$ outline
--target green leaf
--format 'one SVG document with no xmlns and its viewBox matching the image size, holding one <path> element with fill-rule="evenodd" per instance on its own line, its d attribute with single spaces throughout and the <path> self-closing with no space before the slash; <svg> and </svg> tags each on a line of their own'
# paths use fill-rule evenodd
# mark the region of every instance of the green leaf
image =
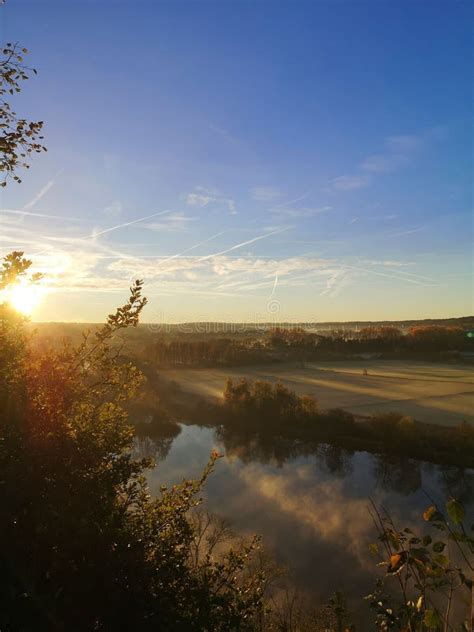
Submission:
<svg viewBox="0 0 474 632">
<path fill-rule="evenodd" d="M 449 517 L 454 524 L 460 524 L 464 518 L 465 514 L 465 510 L 463 505 L 458 501 L 453 498 L 446 503 L 446 509 L 448 513 Z"/>
<path fill-rule="evenodd" d="M 424 535 L 422 542 L 424 546 L 428 546 L 432 542 L 432 538 L 430 535 L 426 535 L 425 537 Z"/>
<path fill-rule="evenodd" d="M 434 543 L 432 548 L 435 553 L 442 553 L 442 552 L 446 546 L 444 542 L 439 541 Z"/>
<path fill-rule="evenodd" d="M 449 559 L 445 555 L 439 554 L 437 555 L 436 555 L 434 559 L 439 565 L 445 568 L 448 566 L 449 566 Z"/>
<path fill-rule="evenodd" d="M 429 561 L 428 560 L 428 554 L 427 550 L 423 547 L 414 548 L 416 547 L 410 549 L 410 554 L 413 559 L 417 559 L 423 562 Z"/>
<path fill-rule="evenodd" d="M 369 549 L 372 555 L 377 555 L 379 551 L 379 548 L 377 544 L 375 543 L 373 543 L 369 545 Z"/>
<path fill-rule="evenodd" d="M 442 622 L 440 616 L 436 610 L 426 610 L 424 614 L 423 622 L 426 627 L 430 630 L 437 630 L 441 626 Z"/>
</svg>

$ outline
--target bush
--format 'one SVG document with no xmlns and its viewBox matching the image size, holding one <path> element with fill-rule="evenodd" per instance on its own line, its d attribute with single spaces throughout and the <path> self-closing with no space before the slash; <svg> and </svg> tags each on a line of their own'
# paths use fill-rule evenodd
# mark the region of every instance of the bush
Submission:
<svg viewBox="0 0 474 632">
<path fill-rule="evenodd" d="M 224 392 L 224 404 L 225 412 L 245 423 L 249 423 L 261 429 L 268 427 L 274 431 L 287 426 L 297 426 L 315 421 L 318 417 L 318 409 L 316 400 L 310 396 L 299 396 L 279 382 L 275 383 L 259 380 L 253 382 L 243 377 L 235 384 L 231 378 L 227 380 Z"/>
</svg>

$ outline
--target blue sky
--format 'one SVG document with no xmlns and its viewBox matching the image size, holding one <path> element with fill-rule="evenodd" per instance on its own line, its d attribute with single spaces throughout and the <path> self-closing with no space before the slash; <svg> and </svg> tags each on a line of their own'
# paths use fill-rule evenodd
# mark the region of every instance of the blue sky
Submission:
<svg viewBox="0 0 474 632">
<path fill-rule="evenodd" d="M 21 185 L 11 184 L 0 195 L 0 252 L 22 248 L 47 275 L 48 294 L 33 315 L 36 320 L 98 321 L 125 298 L 130 279 L 143 276 L 150 301 L 143 320 L 291 320 L 296 321 L 444 317 L 472 314 L 472 120 L 470 6 L 460 2 L 255 2 L 37 1 L 9 0 L 0 9 L 2 39 L 19 41 L 30 50 L 28 62 L 39 70 L 18 99 L 17 112 L 45 122 L 46 155 L 36 156 Z"/>
</svg>

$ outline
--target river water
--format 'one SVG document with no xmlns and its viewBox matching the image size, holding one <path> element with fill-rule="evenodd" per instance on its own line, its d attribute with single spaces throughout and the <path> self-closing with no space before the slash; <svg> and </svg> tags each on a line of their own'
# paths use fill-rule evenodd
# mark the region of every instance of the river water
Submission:
<svg viewBox="0 0 474 632">
<path fill-rule="evenodd" d="M 180 425 L 180 431 L 174 438 L 162 439 L 140 438 L 136 447 L 140 455 L 155 456 L 158 466 L 148 474 L 151 492 L 158 493 L 160 485 L 171 485 L 182 480 L 199 476 L 212 450 L 216 450 L 223 455 L 207 483 L 203 494 L 209 511 L 229 520 L 237 533 L 261 535 L 266 549 L 272 553 L 279 564 L 289 568 L 292 581 L 317 604 L 325 602 L 335 590 L 343 590 L 352 609 L 366 608 L 361 599 L 370 592 L 376 575 L 381 573 L 369 551 L 369 544 L 377 540 L 369 510 L 371 500 L 380 508 L 388 511 L 398 526 L 423 532 L 427 529 L 422 519 L 422 511 L 431 504 L 430 496 L 442 505 L 448 495 L 452 494 L 464 500 L 472 514 L 473 506 L 474 472 L 440 467 L 405 459 L 383 457 L 362 452 L 349 453 L 341 449 L 322 445 L 305 445 L 274 439 L 259 440 L 254 437 L 230 436 L 211 428 L 194 425 Z"/>
</svg>

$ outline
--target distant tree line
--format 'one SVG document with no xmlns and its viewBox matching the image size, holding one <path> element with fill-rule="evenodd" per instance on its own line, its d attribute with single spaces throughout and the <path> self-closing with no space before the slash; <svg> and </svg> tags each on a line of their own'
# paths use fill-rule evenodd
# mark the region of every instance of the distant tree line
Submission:
<svg viewBox="0 0 474 632">
<path fill-rule="evenodd" d="M 445 351 L 474 351 L 474 337 L 468 336 L 469 332 L 458 326 L 426 325 L 420 325 L 412 326 L 405 332 L 398 328 L 390 325 L 364 327 L 359 330 L 337 330 L 330 332 L 323 336 L 302 330 L 293 330 L 275 329 L 270 334 L 270 344 L 275 347 L 313 351 L 320 355 L 327 353 L 355 354 L 367 352 L 389 353 L 405 353 L 430 352 L 437 353 Z"/>
<path fill-rule="evenodd" d="M 243 341 L 239 339 L 208 337 L 200 339 L 190 339 L 183 333 L 181 336 L 169 339 L 163 338 L 146 347 L 143 353 L 145 359 L 154 366 L 200 366 L 233 365 L 243 363 L 261 362 L 262 345 L 257 341 Z"/>
<path fill-rule="evenodd" d="M 158 339 L 146 340 L 151 334 L 144 333 L 143 338 L 135 339 L 132 353 L 155 367 L 205 367 L 250 365 L 281 361 L 308 361 L 322 359 L 348 358 L 367 353 L 375 353 L 387 357 L 426 357 L 447 358 L 450 351 L 455 358 L 458 352 L 474 351 L 474 339 L 461 326 L 421 325 L 411 327 L 405 332 L 391 325 L 366 327 L 358 331 L 336 330 L 323 335 L 300 328 L 274 328 L 262 335 L 223 337 L 212 335 L 180 334 L 160 335 Z"/>
</svg>

